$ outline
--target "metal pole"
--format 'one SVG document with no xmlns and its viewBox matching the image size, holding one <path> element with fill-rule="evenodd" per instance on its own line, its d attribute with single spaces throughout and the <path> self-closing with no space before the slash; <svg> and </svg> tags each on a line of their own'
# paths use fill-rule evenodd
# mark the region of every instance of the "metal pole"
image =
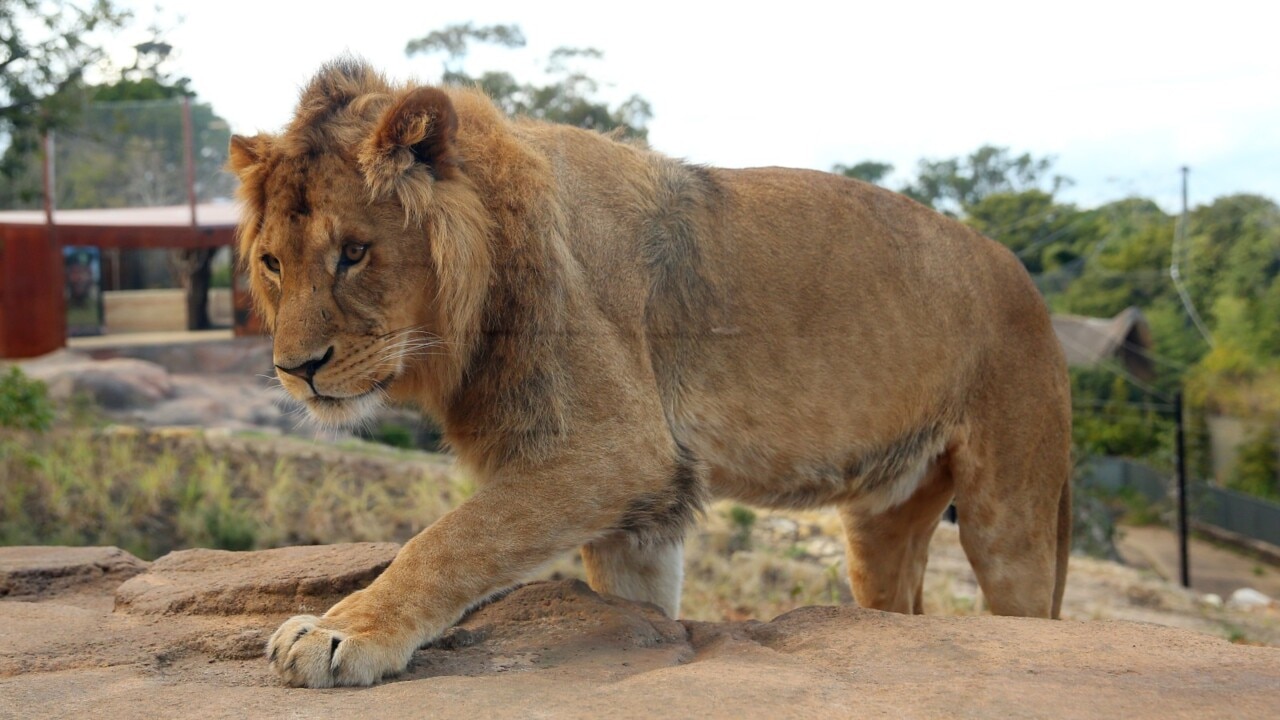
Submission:
<svg viewBox="0 0 1280 720">
<path fill-rule="evenodd" d="M 195 187 L 195 175 L 193 145 L 193 135 L 190 97 L 184 95 L 182 107 L 182 124 L 184 152 L 185 177 L 190 215 L 190 224 L 193 228 L 197 226 L 197 218 L 196 211 L 197 201 Z"/>
<path fill-rule="evenodd" d="M 1183 587 L 1190 588 L 1188 541 L 1187 492 L 1187 479 L 1184 424 L 1183 415 L 1183 399 L 1181 390 L 1174 395 L 1174 405 L 1176 436 L 1175 435 L 1176 447 L 1177 503 L 1180 573 L 1180 580 Z"/>
</svg>

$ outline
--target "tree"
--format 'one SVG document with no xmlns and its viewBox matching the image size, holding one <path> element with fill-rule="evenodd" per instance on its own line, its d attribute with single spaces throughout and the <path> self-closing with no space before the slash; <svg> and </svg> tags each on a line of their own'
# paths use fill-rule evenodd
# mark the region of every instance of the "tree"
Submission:
<svg viewBox="0 0 1280 720">
<path fill-rule="evenodd" d="M 1165 300 L 1174 301 L 1176 296 L 1168 275 L 1174 231 L 1173 220 L 1150 200 L 1133 198 L 1111 203 L 1092 211 L 1093 237 L 1082 243 L 1080 249 L 1087 259 L 1080 275 L 1056 301 L 1059 310 L 1095 317 L 1110 317 L 1133 305 L 1146 309 Z"/>
<path fill-rule="evenodd" d="M 1053 158 L 1034 158 L 1027 153 L 1013 157 L 1007 148 L 984 145 L 966 157 L 941 160 L 920 160 L 916 180 L 903 188 L 903 193 L 942 212 L 953 215 L 965 214 L 973 206 L 988 196 L 998 193 L 1019 193 L 1031 190 L 1040 190 L 1050 196 L 1071 182 L 1068 178 L 1051 173 Z"/>
<path fill-rule="evenodd" d="M 895 169 L 892 164 L 874 161 L 863 161 L 851 166 L 837 164 L 833 166 L 832 172 L 847 177 L 878 185 Z"/>
<path fill-rule="evenodd" d="M 0 166 L 0 176 L 9 177 L 23 170 L 22 157 L 34 150 L 41 132 L 68 123 L 80 105 L 80 91 L 85 70 L 104 57 L 94 34 L 120 27 L 128 17 L 127 13 L 117 8 L 112 0 L 90 0 L 83 2 L 50 2 L 46 0 L 4 0 L 0 5 L 0 144 L 6 151 Z M 16 144 L 18 152 L 9 152 Z"/>
<path fill-rule="evenodd" d="M 489 43 L 508 48 L 519 48 L 525 46 L 525 38 L 517 25 L 477 26 L 468 23 L 448 26 L 406 43 L 407 56 L 443 53 L 445 57 L 441 81 L 446 84 L 474 84 L 484 90 L 505 112 L 602 131 L 618 130 L 628 136 L 644 139 L 648 133 L 645 126 L 653 114 L 649 103 L 637 95 L 632 95 L 614 108 L 596 97 L 601 85 L 577 66 L 579 60 L 599 60 L 603 55 L 598 49 L 561 47 L 553 50 L 544 71 L 552 81 L 545 85 L 518 82 L 510 72 L 488 71 L 478 76 L 469 75 L 462 69 L 469 45 L 473 42 Z"/>
<path fill-rule="evenodd" d="M 1038 189 L 1019 192 L 1000 192 L 987 195 L 968 206 L 965 222 L 979 231 L 1005 245 L 1016 254 L 1030 273 L 1034 275 L 1058 269 L 1079 259 L 1094 228 L 1090 214 L 1078 211 L 1074 206 L 1054 203 L 1053 195 Z"/>
<path fill-rule="evenodd" d="M 1237 337 L 1243 347 L 1260 359 L 1280 357 L 1280 261 L 1280 206 L 1268 199 L 1254 195 L 1233 195 L 1219 198 L 1209 205 L 1197 207 L 1190 217 L 1186 254 L 1181 268 L 1190 296 L 1208 312 L 1211 326 L 1219 322 L 1214 309 L 1224 297 L 1235 298 L 1244 320 Z"/>
</svg>

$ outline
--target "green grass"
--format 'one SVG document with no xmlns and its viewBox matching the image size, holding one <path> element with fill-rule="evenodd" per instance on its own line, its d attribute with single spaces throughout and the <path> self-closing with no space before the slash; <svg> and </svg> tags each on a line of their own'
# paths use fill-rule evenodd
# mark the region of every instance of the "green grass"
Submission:
<svg viewBox="0 0 1280 720">
<path fill-rule="evenodd" d="M 146 559 L 188 546 L 242 550 L 301 544 L 407 539 L 444 513 L 470 490 L 466 483 L 432 465 L 410 463 L 397 459 L 379 463 L 369 456 L 318 455 L 318 447 L 302 442 L 213 445 L 201 433 L 160 433 L 123 429 L 61 429 L 47 432 L 0 430 L 0 545 L 116 545 Z"/>
</svg>

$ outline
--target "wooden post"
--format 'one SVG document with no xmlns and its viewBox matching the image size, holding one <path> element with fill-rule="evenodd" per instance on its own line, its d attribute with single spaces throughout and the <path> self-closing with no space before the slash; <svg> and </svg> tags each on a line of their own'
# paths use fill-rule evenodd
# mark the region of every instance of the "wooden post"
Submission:
<svg viewBox="0 0 1280 720">
<path fill-rule="evenodd" d="M 197 225 L 197 199 L 195 187 L 195 173 L 193 143 L 193 133 L 190 97 L 184 94 L 182 108 L 182 124 L 184 155 L 185 178 L 190 216 L 190 226 L 194 229 Z"/>
<path fill-rule="evenodd" d="M 43 208 L 45 213 L 46 225 L 53 227 L 53 203 L 52 186 L 53 180 L 52 151 L 52 143 L 48 131 L 41 134 L 42 164 L 42 182 Z"/>
</svg>

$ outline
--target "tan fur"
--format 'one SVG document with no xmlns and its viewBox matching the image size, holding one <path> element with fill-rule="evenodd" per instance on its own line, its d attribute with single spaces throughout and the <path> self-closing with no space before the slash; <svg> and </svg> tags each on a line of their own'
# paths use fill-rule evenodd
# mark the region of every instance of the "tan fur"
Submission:
<svg viewBox="0 0 1280 720">
<path fill-rule="evenodd" d="M 369 684 L 403 669 L 415 648 L 443 632 L 472 604 L 515 583 L 558 554 L 583 545 L 592 587 L 678 610 L 680 545 L 707 493 L 775 507 L 839 506 L 847 525 L 851 583 L 861 605 L 917 613 L 928 539 L 948 501 L 956 499 L 963 542 L 994 612 L 1048 617 L 1059 611 L 1069 537 L 1069 400 L 1065 369 L 1043 302 L 1015 257 L 994 242 L 899 195 L 829 174 L 785 169 L 720 170 L 690 166 L 597 133 L 503 117 L 478 91 L 394 85 L 356 61 L 327 65 L 303 92 L 295 118 L 283 134 L 233 139 L 230 164 L 242 179 L 240 251 L 273 337 L 282 383 L 323 422 L 352 423 L 386 399 L 414 404 L 443 423 L 447 440 L 480 480 L 476 495 L 409 542 L 381 578 L 318 617 L 300 616 L 284 624 L 268 645 L 273 668 L 295 685 Z"/>
</svg>

